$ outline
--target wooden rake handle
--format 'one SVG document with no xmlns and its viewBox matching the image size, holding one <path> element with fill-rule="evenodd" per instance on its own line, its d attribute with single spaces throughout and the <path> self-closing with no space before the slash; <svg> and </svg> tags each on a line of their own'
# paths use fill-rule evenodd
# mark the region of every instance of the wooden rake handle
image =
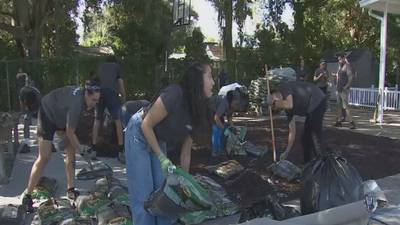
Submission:
<svg viewBox="0 0 400 225">
<path fill-rule="evenodd" d="M 273 162 L 277 162 L 276 151 L 275 137 L 274 130 L 273 119 L 272 110 L 271 106 L 268 106 L 269 110 L 270 123 L 271 129 L 271 138 L 272 142 L 273 156 Z M 270 90 L 269 77 L 268 68 L 266 64 L 265 65 L 265 69 L 267 84 L 267 92 L 269 96 L 271 94 Z"/>
</svg>

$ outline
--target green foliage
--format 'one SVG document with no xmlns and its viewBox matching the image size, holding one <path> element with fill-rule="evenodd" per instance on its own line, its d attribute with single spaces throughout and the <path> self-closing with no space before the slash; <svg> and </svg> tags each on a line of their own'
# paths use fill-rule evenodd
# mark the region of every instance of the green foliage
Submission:
<svg viewBox="0 0 400 225">
<path fill-rule="evenodd" d="M 185 48 L 186 58 L 184 58 L 188 61 L 199 61 L 204 62 L 209 61 L 209 59 L 206 52 L 204 41 L 204 37 L 200 29 L 201 28 L 195 28 L 192 33 L 192 36 L 186 38 Z"/>
</svg>

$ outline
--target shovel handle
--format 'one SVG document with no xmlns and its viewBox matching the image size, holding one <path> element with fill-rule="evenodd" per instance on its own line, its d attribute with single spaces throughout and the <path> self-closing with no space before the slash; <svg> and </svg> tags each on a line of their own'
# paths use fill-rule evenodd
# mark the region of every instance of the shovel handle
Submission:
<svg viewBox="0 0 400 225">
<path fill-rule="evenodd" d="M 271 136 L 273 152 L 273 162 L 277 162 L 276 151 L 275 137 L 274 130 L 273 119 L 272 110 L 271 106 L 268 106 L 269 110 L 270 123 L 271 129 Z M 268 68 L 266 64 L 265 65 L 265 70 L 267 85 L 267 92 L 269 96 L 271 94 L 270 90 L 269 77 Z"/>
</svg>

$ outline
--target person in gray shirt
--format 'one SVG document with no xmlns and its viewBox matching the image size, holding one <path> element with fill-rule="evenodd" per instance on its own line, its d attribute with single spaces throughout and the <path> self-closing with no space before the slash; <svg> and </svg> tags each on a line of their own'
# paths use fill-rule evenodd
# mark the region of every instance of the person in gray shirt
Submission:
<svg viewBox="0 0 400 225">
<path fill-rule="evenodd" d="M 321 60 L 319 67 L 315 70 L 313 80 L 316 85 L 326 94 L 327 94 L 328 81 L 329 75 L 328 77 L 327 65 L 325 60 Z"/>
<path fill-rule="evenodd" d="M 295 120 L 294 116 L 306 117 L 302 142 L 304 154 L 304 161 L 307 163 L 317 156 L 316 148 L 315 144 L 320 144 L 322 137 L 322 127 L 323 119 L 326 109 L 326 96 L 316 85 L 308 82 L 296 81 L 292 82 L 283 83 L 279 88 L 270 95 L 267 96 L 267 104 L 275 109 L 281 109 L 285 110 L 289 123 L 289 131 L 288 144 L 285 151 L 281 154 L 280 159 L 282 160 L 286 159 L 293 146 L 295 140 L 296 132 Z"/>
<path fill-rule="evenodd" d="M 94 148 L 96 148 L 98 135 L 100 127 L 100 123 L 103 118 L 105 108 L 107 108 L 111 116 L 115 123 L 115 125 L 119 150 L 119 157 L 123 156 L 122 155 L 123 149 L 123 140 L 121 116 L 121 101 L 125 103 L 126 96 L 123 79 L 122 80 L 121 74 L 120 67 L 116 60 L 114 56 L 109 56 L 107 61 L 100 66 L 99 72 L 99 76 L 101 84 L 101 96 L 100 101 L 97 107 L 97 112 L 95 116 L 95 121 L 93 129 L 93 142 Z M 119 95 L 121 95 L 121 100 L 119 99 Z"/>
<path fill-rule="evenodd" d="M 38 123 L 38 137 L 39 155 L 32 167 L 28 185 L 23 197 L 22 204 L 28 213 L 33 211 L 33 203 L 31 195 L 34 188 L 37 184 L 43 169 L 51 157 L 52 149 L 52 142 L 56 131 L 64 131 L 68 141 L 66 149 L 66 162 L 67 186 L 67 197 L 74 200 L 79 194 L 74 187 L 74 168 L 73 164 L 75 160 L 75 153 L 81 146 L 79 141 L 75 133 L 81 113 L 85 109 L 91 109 L 98 103 L 100 96 L 100 88 L 98 80 L 94 79 L 86 82 L 84 89 L 76 86 L 68 86 L 56 89 L 52 91 L 43 97 L 39 108 Z"/>
</svg>

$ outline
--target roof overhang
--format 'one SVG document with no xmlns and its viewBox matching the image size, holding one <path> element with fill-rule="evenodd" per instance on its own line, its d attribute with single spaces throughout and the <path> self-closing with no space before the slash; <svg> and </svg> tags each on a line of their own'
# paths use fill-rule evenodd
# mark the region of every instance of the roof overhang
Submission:
<svg viewBox="0 0 400 225">
<path fill-rule="evenodd" d="M 400 0 L 361 0 L 360 2 L 360 6 L 363 8 L 371 9 L 377 11 L 384 12 L 386 4 L 388 4 L 387 10 L 389 10 L 386 12 L 393 14 L 400 14 Z"/>
</svg>

